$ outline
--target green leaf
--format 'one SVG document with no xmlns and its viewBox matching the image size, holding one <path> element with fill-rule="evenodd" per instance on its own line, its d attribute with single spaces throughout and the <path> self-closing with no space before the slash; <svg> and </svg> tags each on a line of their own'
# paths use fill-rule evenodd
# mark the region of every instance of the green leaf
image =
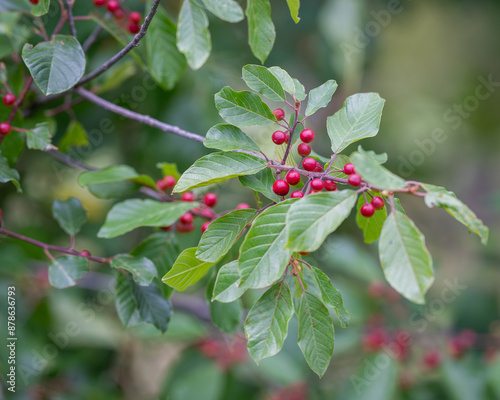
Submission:
<svg viewBox="0 0 500 400">
<path fill-rule="evenodd" d="M 295 95 L 296 86 L 294 81 L 287 72 L 283 69 L 277 66 L 274 66 L 267 69 L 271 72 L 277 79 L 280 83 L 283 89 L 287 92 L 292 95 Z"/>
<path fill-rule="evenodd" d="M 22 192 L 19 181 L 20 177 L 18 171 L 10 168 L 8 164 L 7 159 L 3 157 L 0 152 L 0 182 L 5 183 L 11 181 L 16 187 L 18 192 Z"/>
<path fill-rule="evenodd" d="M 208 185 L 243 175 L 254 174 L 268 166 L 266 161 L 251 155 L 245 153 L 233 152 L 218 152 L 209 154 L 199 159 L 181 176 L 173 190 L 174 193 L 180 193 L 194 188 Z"/>
<path fill-rule="evenodd" d="M 246 12 L 248 22 L 249 44 L 254 55 L 263 63 L 265 61 L 272 49 L 274 44 L 276 34 L 274 25 L 271 18 L 271 8 L 269 0 L 248 0 Z"/>
<path fill-rule="evenodd" d="M 87 220 L 87 213 L 79 199 L 74 197 L 69 197 L 66 201 L 54 200 L 52 207 L 52 212 L 53 216 L 57 221 L 62 229 L 69 235 L 74 235 L 78 233 Z"/>
<path fill-rule="evenodd" d="M 215 103 L 221 117 L 229 123 L 240 126 L 264 125 L 276 121 L 275 117 L 267 104 L 265 104 L 257 94 L 247 91 L 238 92 L 226 86 L 215 95 Z"/>
<path fill-rule="evenodd" d="M 138 286 L 130 277 L 120 273 L 117 278 L 115 290 L 117 312 L 121 320 L 126 327 L 137 325 L 143 322 L 151 324 L 163 333 L 167 330 L 172 313 L 172 306 L 169 300 L 165 298 L 158 287 L 153 283 L 148 286 Z"/>
<path fill-rule="evenodd" d="M 200 203 L 194 202 L 168 203 L 155 201 L 150 199 L 130 199 L 114 205 L 108 214 L 105 222 L 99 231 L 97 236 L 101 238 L 111 238 L 121 235 L 139 227 L 159 227 L 172 225 L 175 222 L 185 213 L 193 208 L 198 207 Z"/>
<path fill-rule="evenodd" d="M 123 84 L 131 79 L 136 76 L 138 72 L 135 61 L 129 59 L 113 66 L 112 74 L 110 73 L 105 73 L 96 78 L 93 82 L 98 84 L 95 85 L 96 89 L 101 96 L 103 93 L 111 91 L 122 87 Z M 148 28 L 148 34 L 150 32 Z"/>
<path fill-rule="evenodd" d="M 243 314 L 243 310 L 242 305 L 240 299 L 229 303 L 225 303 L 217 301 L 211 301 L 209 304 L 211 318 L 215 326 L 219 328 L 222 332 L 229 333 L 233 333 L 238 327 L 242 319 Z"/>
<path fill-rule="evenodd" d="M 4 137 L 0 145 L 0 150 L 3 156 L 6 157 L 8 166 L 13 167 L 16 163 L 24 149 L 25 145 L 25 137 L 24 133 L 13 131 L 11 133 Z"/>
<path fill-rule="evenodd" d="M 297 79 L 293 78 L 295 89 L 294 88 L 295 95 L 294 95 L 297 100 L 302 101 L 307 97 L 304 86 L 300 83 Z"/>
<path fill-rule="evenodd" d="M 300 4 L 300 0 L 287 0 L 287 2 L 290 12 L 291 16 L 295 23 L 297 23 L 300 21 L 300 17 L 298 16 L 299 12 Z"/>
<path fill-rule="evenodd" d="M 175 262 L 172 268 L 162 279 L 164 283 L 179 291 L 183 291 L 189 286 L 195 283 L 205 275 L 214 263 L 206 262 L 197 259 L 195 255 L 198 248 L 188 248 L 181 253 Z"/>
<path fill-rule="evenodd" d="M 124 181 L 129 181 L 137 183 L 144 186 L 155 188 L 156 185 L 153 179 L 146 175 L 140 175 L 131 167 L 124 165 L 116 165 L 96 171 L 90 171 L 80 174 L 78 181 L 80 185 L 85 186 L 99 184 L 107 184 Z"/>
<path fill-rule="evenodd" d="M 294 312 L 292 297 L 288 286 L 286 282 L 278 282 L 266 291 L 250 310 L 245 322 L 245 335 L 248 341 L 248 348 L 250 355 L 258 365 L 262 359 L 277 354 L 281 349 L 286 338 L 288 330 L 288 324 Z"/>
<path fill-rule="evenodd" d="M 249 88 L 263 95 L 273 101 L 285 101 L 286 99 L 284 90 L 277 78 L 265 67 L 256 65 L 245 65 L 242 70 L 242 75 L 243 79 Z"/>
<path fill-rule="evenodd" d="M 330 176 L 338 178 L 347 179 L 348 179 L 348 175 L 344 174 L 343 169 L 344 165 L 352 161 L 350 161 L 349 157 L 348 157 L 342 154 L 337 154 L 332 164 L 330 170 L 333 171 L 329 173 Z M 329 159 L 325 164 L 326 166 L 330 163 Z M 312 152 L 311 155 L 313 154 Z M 337 172 L 332 172 L 335 171 Z"/>
<path fill-rule="evenodd" d="M 352 163 L 355 165 L 356 171 L 366 182 L 378 188 L 394 191 L 406 188 L 406 183 L 404 179 L 394 174 L 378 163 L 376 159 L 371 156 L 371 155 L 360 148 L 360 151 L 352 153 L 350 157 Z"/>
<path fill-rule="evenodd" d="M 95 196 L 102 199 L 111 199 L 123 197 L 132 194 L 138 190 L 140 186 L 129 181 L 118 181 L 120 182 L 115 182 L 96 184 L 92 184 L 88 186 L 88 190 Z"/>
<path fill-rule="evenodd" d="M 266 168 L 253 175 L 248 175 L 239 177 L 240 183 L 244 186 L 261 193 L 266 197 L 276 203 L 280 202 L 281 198 L 272 191 L 272 186 L 275 181 L 271 168 Z"/>
<path fill-rule="evenodd" d="M 285 269 L 289 262 L 291 254 L 291 250 L 284 248 L 286 243 L 286 237 L 285 222 L 287 213 L 291 205 L 296 199 L 290 199 L 270 207 L 262 212 L 254 221 L 240 249 L 239 268 L 241 279 L 240 288 L 263 288 L 272 284 L 283 275 Z"/>
<path fill-rule="evenodd" d="M 355 204 L 357 196 L 356 192 L 349 190 L 313 194 L 303 198 L 298 201 L 291 206 L 286 219 L 287 229 L 287 249 L 294 251 L 314 251 L 318 249 L 330 233 L 336 230 L 339 225 L 347 218 Z"/>
<path fill-rule="evenodd" d="M 35 128 L 31 129 L 26 132 L 27 140 L 27 147 L 30 149 L 44 150 L 50 145 L 51 141 L 51 134 L 49 128 L 49 123 L 38 123 Z"/>
<path fill-rule="evenodd" d="M 34 46 L 27 44 L 23 47 L 22 53 L 22 57 L 37 85 L 45 95 L 55 94 L 64 92 L 73 87 L 80 79 L 84 74 L 86 62 L 83 50 L 79 42 L 72 36 L 56 35 L 50 42 L 42 42 Z"/>
<path fill-rule="evenodd" d="M 177 165 L 174 163 L 160 162 L 162 163 L 157 163 L 156 166 L 157 168 L 161 169 L 162 172 L 164 176 L 170 175 L 174 177 L 177 181 L 181 175 L 178 170 Z"/>
<path fill-rule="evenodd" d="M 388 160 L 388 156 L 387 153 L 384 153 L 378 154 L 371 150 L 365 151 L 360 144 L 358 147 L 358 152 L 360 153 L 367 154 L 372 158 L 379 164 L 383 164 Z"/>
<path fill-rule="evenodd" d="M 31 14 L 35 16 L 39 17 L 48 13 L 49 10 L 50 0 L 39 0 L 37 5 L 34 6 L 31 10 Z"/>
<path fill-rule="evenodd" d="M 362 216 L 360 212 L 360 208 L 365 204 L 365 200 L 364 196 L 360 196 L 358 200 L 356 218 L 356 223 L 363 233 L 365 243 L 371 243 L 377 240 L 380 236 L 382 228 L 387 216 L 386 207 L 379 210 L 375 210 L 375 212 L 373 216 L 369 218 Z"/>
<path fill-rule="evenodd" d="M 206 148 L 213 148 L 225 151 L 240 150 L 244 150 L 256 152 L 261 151 L 257 144 L 240 129 L 234 125 L 226 124 L 218 124 L 209 129 L 206 135 L 206 138 L 203 143 Z"/>
<path fill-rule="evenodd" d="M 80 279 L 88 269 L 88 263 L 87 259 L 80 257 L 64 256 L 52 260 L 49 266 L 49 281 L 52 286 L 60 289 L 70 287 L 76 285 L 76 280 Z"/>
<path fill-rule="evenodd" d="M 333 80 L 328 80 L 328 81 L 316 88 L 310 91 L 306 110 L 305 115 L 309 116 L 315 113 L 318 109 L 326 107 L 330 103 L 331 99 L 337 88 L 338 84 Z"/>
<path fill-rule="evenodd" d="M 238 259 L 223 266 L 219 269 L 213 291 L 212 300 L 216 300 L 220 302 L 227 303 L 233 302 L 244 294 L 245 290 L 239 287 L 239 283 L 240 279 L 238 267 Z"/>
<path fill-rule="evenodd" d="M 21 11 L 25 12 L 29 12 L 32 7 L 32 5 L 26 1 L 12 0 L 0 0 L 0 11 L 2 12 Z"/>
<path fill-rule="evenodd" d="M 240 210 L 235 210 L 220 217 L 211 222 L 207 229 L 203 234 L 199 243 L 196 253 L 196 257 L 201 260 L 214 263 L 221 259 L 231 248 L 245 228 L 255 217 L 257 213 L 254 209 L 242 209 Z"/>
<path fill-rule="evenodd" d="M 452 192 L 447 190 L 443 187 L 436 186 L 428 184 L 422 184 L 422 186 L 427 192 L 424 200 L 427 206 L 431 208 L 436 206 L 444 208 L 447 211 L 458 221 L 467 227 L 472 232 L 478 235 L 481 239 L 482 244 L 485 246 L 488 240 L 489 230 L 468 206 L 456 198 L 456 195 Z"/>
<path fill-rule="evenodd" d="M 160 6 L 148 29 L 148 32 L 145 38 L 147 51 L 147 59 L 148 69 L 154 79 L 164 90 L 171 90 L 175 85 L 182 75 L 186 66 L 186 60 L 184 56 L 178 49 L 176 44 L 177 32 L 177 28 L 175 24 L 169 17 L 163 8 Z"/>
<path fill-rule="evenodd" d="M 184 0 L 179 15 L 179 20 L 177 30 L 177 46 L 181 53 L 185 55 L 189 65 L 193 70 L 197 70 L 205 63 L 209 56 L 211 51 L 211 42 L 210 33 L 208 29 L 208 18 L 204 10 L 198 4 L 195 0 Z"/>
<path fill-rule="evenodd" d="M 320 377 L 324 375 L 333 354 L 334 346 L 334 329 L 333 322 L 329 314 L 328 310 L 322 302 L 309 292 L 306 292 L 300 301 L 296 309 L 299 322 L 298 344 L 310 368 Z"/>
<path fill-rule="evenodd" d="M 321 293 L 322 299 L 325 305 L 334 307 L 340 322 L 341 326 L 344 328 L 348 327 L 350 318 L 349 314 L 345 308 L 344 308 L 342 296 L 339 290 L 335 288 L 332 284 L 330 279 L 324 272 L 317 268 L 313 266 L 313 271 Z"/>
<path fill-rule="evenodd" d="M 72 120 L 68 126 L 64 135 L 61 139 L 59 143 L 58 147 L 61 152 L 66 152 L 73 146 L 88 146 L 89 142 L 88 141 L 87 134 L 85 130 L 81 124 L 77 120 Z"/>
<path fill-rule="evenodd" d="M 375 136 L 378 132 L 384 101 L 377 93 L 362 93 L 353 95 L 347 98 L 342 109 L 327 119 L 327 131 L 332 143 L 332 149 L 334 153 L 339 153 L 350 144 L 361 139 Z"/>
<path fill-rule="evenodd" d="M 153 262 L 149 259 L 145 257 L 136 257 L 126 254 L 119 254 L 112 258 L 110 266 L 113 268 L 120 269 L 130 272 L 131 276 L 138 285 L 143 286 L 148 286 L 152 281 L 155 276 L 157 276 L 157 271 Z"/>
<path fill-rule="evenodd" d="M 431 257 L 425 245 L 425 240 L 423 235 L 409 218 L 401 212 L 397 211 L 390 214 L 387 218 L 383 226 L 379 242 L 379 251 L 380 261 L 387 280 L 391 285 L 394 288 L 405 297 L 414 302 L 421 304 L 425 303 L 424 295 L 434 281 L 434 275 Z"/>
<path fill-rule="evenodd" d="M 236 1 L 232 0 L 202 0 L 206 8 L 216 16 L 221 19 L 233 23 L 240 22 L 244 17 L 243 11 L 240 5 Z"/>
</svg>

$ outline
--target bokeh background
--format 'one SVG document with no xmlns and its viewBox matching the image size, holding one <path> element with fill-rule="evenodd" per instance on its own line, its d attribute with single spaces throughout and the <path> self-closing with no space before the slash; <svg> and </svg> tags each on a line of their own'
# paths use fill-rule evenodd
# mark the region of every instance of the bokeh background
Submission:
<svg viewBox="0 0 500 400">
<path fill-rule="evenodd" d="M 499 248 L 500 178 L 500 2 L 481 0 L 364 0 L 302 0 L 299 25 L 292 21 L 285 0 L 270 1 L 278 38 L 265 66 L 279 65 L 301 81 L 309 90 L 332 78 L 340 84 L 329 108 L 321 110 L 307 121 L 318 137 L 313 147 L 319 153 L 327 147 L 326 117 L 338 110 L 348 95 L 375 90 L 386 100 L 380 132 L 377 137 L 363 141 L 363 146 L 389 155 L 388 167 L 405 178 L 445 186 L 471 207 L 491 230 L 487 247 L 442 210 L 428 209 L 421 199 L 401 197 L 403 206 L 426 237 L 437 275 L 424 306 L 417 306 L 397 296 L 386 285 L 378 261 L 376 245 L 365 245 L 352 216 L 308 261 L 326 271 L 341 291 L 352 322 L 345 330 L 336 325 L 335 353 L 328 371 L 321 381 L 309 370 L 296 344 L 297 324 L 293 319 L 283 352 L 257 366 L 247 357 L 241 336 L 220 335 L 204 318 L 206 309 L 202 284 L 177 299 L 181 309 L 176 311 L 165 336 L 146 326 L 125 330 L 116 315 L 112 296 L 106 289 L 112 277 L 109 270 L 93 263 L 92 272 L 78 287 L 63 290 L 51 289 L 47 281 L 47 258 L 38 248 L 2 237 L 0 241 L 0 287 L 4 299 L 9 285 L 16 284 L 19 346 L 16 353 L 23 370 L 18 372 L 18 390 L 15 396 L 5 391 L 5 399 L 165 399 L 174 400 L 383 399 L 500 400 L 500 252 Z M 188 70 L 170 93 L 152 85 L 130 56 L 104 78 L 111 83 L 104 97 L 125 107 L 202 135 L 220 120 L 212 98 L 224 85 L 242 89 L 241 67 L 256 62 L 247 45 L 247 23 L 230 24 L 210 18 L 213 51 L 206 65 L 196 72 Z M 23 196 L 5 184 L 0 187 L 0 203 L 8 229 L 51 243 L 66 245 L 66 239 L 49 212 L 53 199 L 75 196 L 81 199 L 91 218 L 78 239 L 78 247 L 103 256 L 129 251 L 152 230 L 138 230 L 118 239 L 96 240 L 96 234 L 113 202 L 96 198 L 77 184 L 78 170 L 69 169 L 41 152 L 25 151 L 16 165 L 22 175 Z M 96 168 L 125 163 L 158 179 L 162 174 L 155 164 L 166 161 L 177 164 L 181 172 L 207 151 L 203 146 L 124 119 L 84 102 L 74 107 L 74 114 L 88 133 L 91 144 L 73 155 Z M 213 188 L 220 198 L 218 210 L 228 209 L 243 201 L 253 204 L 253 194 L 236 181 Z M 88 53 L 89 69 L 99 65 L 120 48 L 113 38 L 104 34 Z M 73 115 L 60 112 L 53 117 L 58 127 L 54 144 L 62 137 Z M 271 149 L 270 131 L 263 127 L 249 132 L 264 149 Z M 78 22 L 78 35 L 83 41 L 95 27 L 91 21 Z M 83 15 L 92 9 L 90 1 L 76 0 L 75 15 Z M 197 231 L 179 238 L 182 246 L 196 245 L 200 235 Z M 163 5 L 176 17 L 181 2 L 164 0 Z M 144 3 L 126 0 L 127 7 L 144 12 Z M 435 368 L 423 359 L 431 352 L 439 359 Z M 245 296 L 245 306 L 250 306 L 261 293 Z M 100 125 L 109 118 L 113 127 L 104 133 Z M 128 77 L 117 85 L 111 81 L 121 74 Z M 0 318 L 6 321 L 6 306 L 1 306 Z M 78 335 L 63 334 L 78 326 Z M 7 351 L 1 346 L 2 361 Z"/>
</svg>

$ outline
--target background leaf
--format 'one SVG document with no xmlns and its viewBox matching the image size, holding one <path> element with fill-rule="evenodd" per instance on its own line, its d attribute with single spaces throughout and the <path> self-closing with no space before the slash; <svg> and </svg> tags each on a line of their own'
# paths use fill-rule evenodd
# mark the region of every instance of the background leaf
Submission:
<svg viewBox="0 0 500 400">
<path fill-rule="evenodd" d="M 295 23 L 298 23 L 300 20 L 299 15 L 298 17 L 300 5 L 300 0 L 287 0 L 288 8 L 289 6 L 291 16 Z"/>
<path fill-rule="evenodd" d="M 27 140 L 27 147 L 30 149 L 44 150 L 50 145 L 51 141 L 51 134 L 49 128 L 49 123 L 41 123 L 36 125 L 36 128 L 30 129 L 26 132 Z"/>
<path fill-rule="evenodd" d="M 188 248 L 181 253 L 170 270 L 162 279 L 164 283 L 179 291 L 183 291 L 189 286 L 195 283 L 204 276 L 213 264 L 213 263 L 202 261 L 196 258 L 195 253 L 196 255 L 197 248 Z"/>
<path fill-rule="evenodd" d="M 63 230 L 70 235 L 74 235 L 78 233 L 87 220 L 87 213 L 79 199 L 74 197 L 69 197 L 66 201 L 54 200 L 52 207 L 52 212 L 53 216 L 57 221 Z"/>
<path fill-rule="evenodd" d="M 86 132 L 82 125 L 76 120 L 72 120 L 69 124 L 64 135 L 59 142 L 58 146 L 59 150 L 64 153 L 68 151 L 72 146 L 87 146 L 89 143 Z"/>
<path fill-rule="evenodd" d="M 248 22 L 249 42 L 250 47 L 254 55 L 263 63 L 264 63 L 272 49 L 274 44 L 276 34 L 274 25 L 271 18 L 271 8 L 269 0 L 248 0 L 246 12 Z"/>
<path fill-rule="evenodd" d="M 212 320 L 215 326 L 219 328 L 222 332 L 229 333 L 233 333 L 237 329 L 241 322 L 243 314 L 243 308 L 240 300 L 238 299 L 232 302 L 209 301 L 210 315 Z"/>
<path fill-rule="evenodd" d="M 75 286 L 77 280 L 81 278 L 88 269 L 88 263 L 87 258 L 70 256 L 63 256 L 52 260 L 49 266 L 49 281 L 52 286 L 59 289 Z"/>
<path fill-rule="evenodd" d="M 31 14 L 39 17 L 48 13 L 49 10 L 50 0 L 39 0 L 37 4 L 31 9 Z"/>
<path fill-rule="evenodd" d="M 243 11 L 241 7 L 236 1 L 232 0 L 202 0 L 205 7 L 217 17 L 228 22 L 235 23 L 243 20 L 244 16 Z"/>
<path fill-rule="evenodd" d="M 0 182 L 4 183 L 8 182 L 12 182 L 16 187 L 18 192 L 22 191 L 19 183 L 20 177 L 18 171 L 10 168 L 8 164 L 7 159 L 3 157 L 0 152 Z"/>
</svg>

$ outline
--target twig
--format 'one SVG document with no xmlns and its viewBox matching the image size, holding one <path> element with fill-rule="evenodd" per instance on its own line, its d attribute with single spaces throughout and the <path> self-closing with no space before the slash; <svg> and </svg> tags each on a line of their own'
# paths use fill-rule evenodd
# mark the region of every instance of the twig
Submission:
<svg viewBox="0 0 500 400">
<path fill-rule="evenodd" d="M 72 13 L 72 7 L 70 1 L 71 0 L 64 0 L 66 5 L 68 22 L 69 22 L 69 26 L 72 37 L 73 35 L 76 39 L 77 32 L 76 34 L 76 28 L 74 23 L 74 19 Z"/>
<path fill-rule="evenodd" d="M 51 149 L 44 151 L 48 154 L 65 164 L 69 166 L 78 168 L 87 171 L 97 171 L 98 169 L 99 168 L 92 167 L 84 163 L 77 160 L 66 154 L 64 154 L 56 150 Z"/>
<path fill-rule="evenodd" d="M 97 69 L 81 78 L 81 79 L 77 84 L 78 87 L 88 82 L 106 71 L 134 48 L 138 46 L 139 42 L 146 34 L 151 21 L 157 10 L 160 0 L 154 0 L 152 7 L 149 12 L 144 21 L 139 32 L 138 32 L 130 43 L 114 56 L 98 68 Z"/>
<path fill-rule="evenodd" d="M 103 30 L 102 26 L 98 25 L 85 41 L 82 46 L 82 50 L 83 49 L 85 53 L 97 39 L 100 34 Z"/>
<path fill-rule="evenodd" d="M 19 97 L 16 101 L 12 109 L 8 119 L 7 123 L 11 124 L 11 123 L 15 116 L 27 93 L 33 81 L 33 77 L 30 77 L 26 83 Z"/>
<path fill-rule="evenodd" d="M 177 135 L 194 141 L 203 142 L 205 138 L 197 134 L 186 131 L 178 127 L 164 123 L 149 116 L 141 114 L 131 111 L 105 100 L 89 91 L 82 88 L 78 88 L 74 90 L 81 96 L 107 110 L 123 116 L 127 118 L 135 120 L 139 122 L 156 128 L 164 132 L 176 134 Z"/>
</svg>

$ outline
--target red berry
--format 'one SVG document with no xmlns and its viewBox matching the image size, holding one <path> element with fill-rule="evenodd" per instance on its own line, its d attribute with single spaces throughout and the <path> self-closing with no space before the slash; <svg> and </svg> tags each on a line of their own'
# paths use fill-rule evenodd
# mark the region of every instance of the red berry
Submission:
<svg viewBox="0 0 500 400">
<path fill-rule="evenodd" d="M 131 34 L 135 34 L 139 33 L 141 27 L 140 26 L 136 24 L 131 23 L 128 25 L 128 29 Z"/>
<path fill-rule="evenodd" d="M 117 10 L 113 13 L 113 14 L 116 19 L 120 20 L 124 18 L 125 16 L 125 14 L 123 10 L 119 9 Z"/>
<path fill-rule="evenodd" d="M 39 3 L 39 0 L 30 0 L 30 4 L 31 3 L 35 5 Z"/>
<path fill-rule="evenodd" d="M 173 176 L 169 175 L 168 175 L 161 179 L 162 180 L 157 181 L 157 185 L 160 190 L 164 190 L 175 187 L 176 182 L 176 180 Z"/>
<path fill-rule="evenodd" d="M 346 175 L 350 175 L 354 173 L 355 173 L 354 165 L 352 163 L 348 163 L 344 165 L 343 171 Z"/>
<path fill-rule="evenodd" d="M 285 143 L 288 144 L 290 137 L 288 132 L 285 132 Z"/>
<path fill-rule="evenodd" d="M 316 168 L 317 162 L 314 158 L 310 157 L 306 157 L 303 161 L 302 166 L 303 164 L 303 168 L 307 171 L 312 171 Z"/>
<path fill-rule="evenodd" d="M 424 355 L 423 360 L 424 366 L 429 369 L 434 369 L 440 365 L 442 361 L 441 355 L 439 351 L 435 349 L 429 351 Z"/>
<path fill-rule="evenodd" d="M 369 332 L 364 335 L 362 339 L 362 345 L 363 349 L 367 352 L 373 352 L 381 349 L 384 345 L 388 343 L 388 338 L 387 334 L 385 330 L 381 328 L 374 328 Z"/>
<path fill-rule="evenodd" d="M 310 129 L 304 129 L 300 134 L 300 139 L 305 143 L 309 143 L 313 141 L 315 136 L 313 131 Z"/>
<path fill-rule="evenodd" d="M 7 106 L 11 106 L 15 103 L 16 99 L 16 97 L 15 95 L 11 93 L 7 93 L 4 97 L 3 99 L 3 103 Z"/>
<path fill-rule="evenodd" d="M 0 221 L 2 219 L 3 213 L 2 209 L 0 209 Z"/>
<path fill-rule="evenodd" d="M 368 286 L 368 293 L 372 298 L 377 299 L 382 298 L 386 295 L 387 287 L 385 283 L 379 280 L 374 280 L 376 281 L 371 281 Z"/>
<path fill-rule="evenodd" d="M 194 230 L 194 226 L 191 222 L 191 224 L 185 224 L 179 223 L 177 226 L 177 231 L 180 233 L 188 233 L 193 231 Z"/>
<path fill-rule="evenodd" d="M 204 233 L 207 229 L 211 222 L 206 222 L 202 224 L 201 228 L 201 232 Z"/>
<path fill-rule="evenodd" d="M 191 224 L 193 221 L 193 215 L 190 213 L 188 212 L 184 214 L 179 218 L 180 222 L 186 225 Z"/>
<path fill-rule="evenodd" d="M 381 197 L 377 196 L 372 198 L 371 203 L 373 206 L 375 210 L 379 210 L 383 208 L 384 206 L 384 201 Z"/>
<path fill-rule="evenodd" d="M 365 203 L 360 209 L 360 211 L 361 215 L 368 218 L 374 215 L 375 210 L 372 204 L 368 203 Z"/>
<path fill-rule="evenodd" d="M 98 6 L 102 6 L 106 4 L 106 0 L 94 0 L 94 5 Z"/>
<path fill-rule="evenodd" d="M 451 357 L 457 359 L 463 356 L 465 349 L 459 337 L 452 337 L 448 342 L 448 351 Z"/>
<path fill-rule="evenodd" d="M 283 110 L 283 109 L 278 108 L 278 109 L 273 110 L 273 113 L 275 117 L 278 121 L 280 121 L 284 119 L 285 114 Z"/>
<path fill-rule="evenodd" d="M 304 157 L 308 156 L 311 152 L 311 149 L 309 145 L 305 143 L 300 143 L 297 149 L 299 155 L 303 157 Z"/>
<path fill-rule="evenodd" d="M 0 134 L 2 135 L 6 135 L 10 133 L 11 129 L 11 128 L 10 124 L 6 122 L 2 122 L 1 124 L 0 122 Z"/>
<path fill-rule="evenodd" d="M 169 231 L 172 227 L 172 225 L 168 225 L 170 226 L 166 226 L 159 228 L 164 231 Z"/>
<path fill-rule="evenodd" d="M 82 250 L 80 253 L 81 256 L 83 257 L 87 257 L 91 256 L 91 253 L 87 250 Z"/>
<path fill-rule="evenodd" d="M 291 198 L 301 198 L 305 195 L 300 191 L 295 191 L 291 194 Z"/>
<path fill-rule="evenodd" d="M 459 333 L 458 337 L 461 343 L 464 348 L 469 348 L 473 347 L 475 343 L 477 338 L 477 333 L 470 329 L 465 329 Z"/>
<path fill-rule="evenodd" d="M 314 172 L 322 172 L 323 170 L 323 168 L 319 162 L 316 162 L 316 166 L 314 170 Z"/>
<path fill-rule="evenodd" d="M 301 181 L 301 177 L 299 173 L 296 171 L 289 171 L 285 178 L 287 182 L 291 185 L 296 185 Z"/>
<path fill-rule="evenodd" d="M 327 178 L 324 182 L 324 186 L 327 191 L 333 191 L 337 190 L 337 184 L 335 181 L 328 179 Z"/>
<path fill-rule="evenodd" d="M 182 194 L 181 199 L 182 201 L 186 202 L 190 202 L 194 201 L 194 195 L 190 192 L 186 192 Z"/>
<path fill-rule="evenodd" d="M 134 11 L 130 13 L 129 18 L 130 22 L 134 24 L 139 24 L 141 21 L 142 17 L 140 13 L 136 11 Z"/>
<path fill-rule="evenodd" d="M 310 252 L 303 252 L 299 251 L 298 253 L 303 256 L 306 256 L 310 254 Z"/>
<path fill-rule="evenodd" d="M 324 184 L 322 180 L 318 178 L 311 180 L 311 186 L 312 190 L 316 191 L 320 191 L 323 190 L 324 186 Z"/>
<path fill-rule="evenodd" d="M 242 203 L 238 204 L 236 208 L 237 210 L 242 209 L 250 209 L 251 207 L 246 203 Z"/>
<path fill-rule="evenodd" d="M 280 196 L 285 196 L 288 194 L 289 190 L 289 185 L 285 180 L 281 179 L 276 181 L 275 181 L 273 185 L 273 189 L 274 193 Z"/>
<path fill-rule="evenodd" d="M 120 5 L 118 1 L 114 0 L 109 0 L 107 4 L 107 7 L 108 11 L 113 12 L 113 13 L 120 8 Z"/>
<path fill-rule="evenodd" d="M 214 207 L 215 206 L 217 202 L 217 198 L 216 194 L 212 193 L 207 193 L 204 198 L 204 202 L 206 206 L 210 207 Z"/>
<path fill-rule="evenodd" d="M 349 175 L 348 180 L 348 184 L 354 187 L 357 187 L 361 185 L 361 178 L 358 174 L 352 173 L 354 174 Z"/>
<path fill-rule="evenodd" d="M 285 132 L 279 131 L 275 131 L 272 135 L 272 140 L 275 144 L 280 145 L 284 143 L 285 143 L 286 137 L 287 136 Z"/>
</svg>

